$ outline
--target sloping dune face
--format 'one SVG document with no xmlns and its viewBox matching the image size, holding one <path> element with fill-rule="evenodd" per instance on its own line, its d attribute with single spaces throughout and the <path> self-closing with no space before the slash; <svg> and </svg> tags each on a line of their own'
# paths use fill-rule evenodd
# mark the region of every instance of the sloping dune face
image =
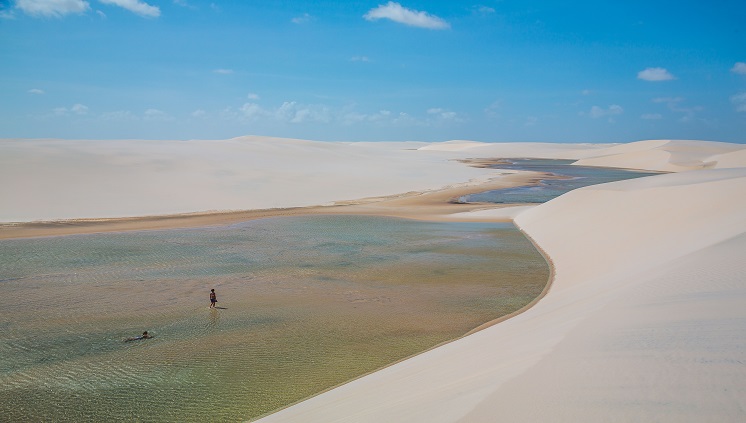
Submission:
<svg viewBox="0 0 746 423">
<path fill-rule="evenodd" d="M 603 160 L 613 167 L 630 167 L 629 154 L 661 171 L 673 162 L 722 160 L 729 168 L 688 171 L 629 180 L 578 189 L 549 202 L 517 213 L 515 223 L 543 249 L 556 268 L 550 292 L 531 309 L 509 320 L 306 401 L 261 420 L 268 422 L 413 422 L 555 421 L 560 422 L 595 421 L 740 421 L 746 419 L 746 355 L 746 333 L 742 330 L 746 321 L 746 265 L 742 257 L 746 247 L 746 165 L 741 159 L 741 146 L 721 146 L 708 143 L 655 143 L 617 149 L 615 156 Z"/>
</svg>

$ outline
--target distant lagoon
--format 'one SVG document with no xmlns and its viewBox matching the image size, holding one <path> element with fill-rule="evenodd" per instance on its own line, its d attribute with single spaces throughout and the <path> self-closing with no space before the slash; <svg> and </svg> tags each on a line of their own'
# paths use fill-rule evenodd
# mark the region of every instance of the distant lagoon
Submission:
<svg viewBox="0 0 746 423">
<path fill-rule="evenodd" d="M 580 166 L 570 166 L 575 160 L 539 159 L 504 159 L 505 163 L 490 165 L 489 168 L 525 170 L 548 173 L 554 177 L 541 180 L 537 185 L 511 188 L 483 192 L 462 197 L 459 201 L 466 202 L 511 203 L 544 203 L 565 193 L 578 188 L 621 180 L 637 178 L 659 174 L 650 172 L 626 169 Z"/>
</svg>

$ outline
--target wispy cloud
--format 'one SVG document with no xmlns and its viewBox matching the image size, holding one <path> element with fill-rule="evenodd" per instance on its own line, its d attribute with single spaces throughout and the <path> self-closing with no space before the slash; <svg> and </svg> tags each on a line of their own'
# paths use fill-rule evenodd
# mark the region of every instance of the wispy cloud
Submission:
<svg viewBox="0 0 746 423">
<path fill-rule="evenodd" d="M 327 106 L 321 105 L 302 105 L 294 102 L 284 102 L 275 112 L 275 116 L 280 120 L 287 121 L 293 123 L 316 122 L 329 123 L 333 118 L 331 110 Z"/>
<path fill-rule="evenodd" d="M 370 59 L 366 56 L 355 56 L 351 58 L 350 61 L 357 62 L 370 62 Z"/>
<path fill-rule="evenodd" d="M 736 74 L 746 75 L 746 63 L 742 62 L 736 62 L 730 71 Z"/>
<path fill-rule="evenodd" d="M 658 97 L 652 99 L 652 102 L 657 103 L 665 103 L 670 105 L 673 104 L 679 103 L 685 100 L 681 97 Z"/>
<path fill-rule="evenodd" d="M 247 96 L 248 99 L 253 100 L 259 100 L 260 98 L 260 96 L 258 94 L 254 93 L 248 93 Z"/>
<path fill-rule="evenodd" d="M 652 102 L 657 103 L 663 103 L 673 112 L 682 114 L 682 117 L 678 120 L 681 122 L 688 122 L 694 119 L 696 113 L 702 111 L 703 107 L 699 106 L 685 107 L 680 104 L 686 100 L 682 97 L 660 97 L 656 98 L 652 98 Z"/>
<path fill-rule="evenodd" d="M 496 100 L 489 105 L 483 110 L 487 118 L 494 120 L 500 119 L 501 115 L 501 111 L 503 106 L 501 100 Z"/>
<path fill-rule="evenodd" d="M 151 108 L 144 111 L 144 117 L 146 121 L 172 121 L 175 119 L 167 113 L 163 111 L 158 109 Z"/>
<path fill-rule="evenodd" d="M 140 0 L 99 0 L 102 4 L 114 5 L 125 9 L 129 11 L 144 17 L 150 17 L 154 18 L 160 16 L 160 10 L 157 6 L 153 6 Z M 69 1 L 67 0 L 54 0 L 57 1 Z"/>
<path fill-rule="evenodd" d="M 16 0 L 16 7 L 25 13 L 32 16 L 39 17 L 53 17 L 58 18 L 70 14 L 80 14 L 84 13 L 90 9 L 89 2 L 81 0 Z"/>
<path fill-rule="evenodd" d="M 645 70 L 638 72 L 637 78 L 642 80 L 654 82 L 672 80 L 676 78 L 667 70 L 664 68 L 655 67 L 657 68 L 646 68 Z"/>
<path fill-rule="evenodd" d="M 373 123 L 381 123 L 390 122 L 392 119 L 392 113 L 388 110 L 383 110 L 373 113 L 363 113 L 352 110 L 348 110 L 341 114 L 340 120 L 343 125 L 351 125 L 368 122 Z"/>
<path fill-rule="evenodd" d="M 214 73 L 226 75 L 228 74 L 232 74 L 235 72 L 231 69 L 217 69 L 213 70 Z"/>
<path fill-rule="evenodd" d="M 125 121 L 135 121 L 140 119 L 130 111 L 126 110 L 116 111 L 108 112 L 101 114 L 100 119 L 107 121 L 115 121 L 120 122 Z"/>
<path fill-rule="evenodd" d="M 441 121 L 458 122 L 462 122 L 465 120 L 457 114 L 459 113 L 448 110 L 441 108 L 431 108 L 427 110 L 427 114 Z"/>
<path fill-rule="evenodd" d="M 395 22 L 411 26 L 423 28 L 440 30 L 450 28 L 450 24 L 443 19 L 423 11 L 419 11 L 405 8 L 398 3 L 390 1 L 385 5 L 381 5 L 368 11 L 363 17 L 369 21 L 373 21 L 381 19 L 388 19 Z"/>
<path fill-rule="evenodd" d="M 746 92 L 742 92 L 731 97 L 731 102 L 735 105 L 737 113 L 738 112 L 746 112 Z"/>
<path fill-rule="evenodd" d="M 660 120 L 663 118 L 661 114 L 655 113 L 648 113 L 650 114 L 645 114 L 641 115 L 641 119 L 646 120 Z"/>
<path fill-rule="evenodd" d="M 179 6 L 190 9 L 195 10 L 198 8 L 185 0 L 173 0 L 173 3 Z"/>
<path fill-rule="evenodd" d="M 297 24 L 302 24 L 310 22 L 314 20 L 314 19 L 310 14 L 306 13 L 302 15 L 297 17 L 292 18 L 290 22 Z"/>
<path fill-rule="evenodd" d="M 28 93 L 38 95 L 42 95 L 46 92 L 40 89 L 34 88 L 29 90 L 28 89 Z"/>
<path fill-rule="evenodd" d="M 590 117 L 595 119 L 604 117 L 608 116 L 621 115 L 624 111 L 622 107 L 618 105 L 611 105 L 606 108 L 599 107 L 594 105 L 587 114 Z"/>
<path fill-rule="evenodd" d="M 297 124 L 314 122 L 321 123 L 326 123 L 331 122 L 334 118 L 333 112 L 329 107 L 322 105 L 306 105 L 293 101 L 288 101 L 276 108 L 272 109 L 266 109 L 256 103 L 245 103 L 239 109 L 238 117 L 245 120 L 255 120 L 261 118 L 267 118 L 281 122 Z"/>
<path fill-rule="evenodd" d="M 497 11 L 493 8 L 488 6 L 480 5 L 475 5 L 477 6 L 473 6 L 472 11 L 476 14 L 483 16 L 494 14 Z"/>
<path fill-rule="evenodd" d="M 86 115 L 90 109 L 88 107 L 82 104 L 77 103 L 69 108 L 65 107 L 60 107 L 53 109 L 53 114 L 61 116 L 73 114 L 78 115 Z"/>
</svg>

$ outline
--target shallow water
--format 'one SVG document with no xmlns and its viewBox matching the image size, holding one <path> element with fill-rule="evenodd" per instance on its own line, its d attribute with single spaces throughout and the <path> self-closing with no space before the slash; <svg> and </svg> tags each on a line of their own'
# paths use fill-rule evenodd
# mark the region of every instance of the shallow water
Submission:
<svg viewBox="0 0 746 423">
<path fill-rule="evenodd" d="M 537 159 L 506 159 L 507 163 L 493 165 L 489 168 L 526 170 L 549 173 L 561 177 L 557 179 L 544 179 L 538 185 L 510 188 L 490 191 L 464 196 L 460 200 L 464 202 L 517 203 L 544 203 L 565 193 L 581 187 L 610 182 L 659 174 L 625 169 L 579 166 L 570 166 L 575 160 Z"/>
<path fill-rule="evenodd" d="M 549 267 L 532 245 L 512 225 L 496 223 L 437 223 L 357 216 L 312 216 L 255 220 L 235 225 L 179 230 L 118 233 L 0 241 L 0 421 L 242 421 L 266 413 L 466 333 L 474 327 L 518 309 L 536 297 L 548 282 Z M 124 343 L 123 339 L 140 334 L 144 329 L 156 336 L 152 339 Z M 208 289 L 216 288 L 219 309 L 209 309 Z"/>
</svg>

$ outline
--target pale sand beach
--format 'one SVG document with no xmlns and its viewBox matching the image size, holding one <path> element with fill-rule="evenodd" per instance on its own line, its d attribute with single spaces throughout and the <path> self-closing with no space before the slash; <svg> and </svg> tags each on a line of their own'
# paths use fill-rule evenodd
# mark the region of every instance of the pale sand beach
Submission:
<svg viewBox="0 0 746 423">
<path fill-rule="evenodd" d="M 746 148 L 740 144 L 657 140 L 618 145 L 450 142 L 442 143 L 332 143 L 247 137 L 223 141 L 108 141 L 0 140 L 0 199 L 0 237 L 11 238 L 61 234 L 207 225 L 282 214 L 325 213 L 376 214 L 438 220 L 512 220 L 544 252 L 555 270 L 549 291 L 533 307 L 507 320 L 331 390 L 258 420 L 264 422 L 470 422 L 504 421 L 741 421 L 746 419 L 746 267 L 742 259 L 746 245 Z M 462 160 L 519 157 L 574 159 L 577 164 L 670 172 L 665 174 L 581 188 L 538 206 L 462 205 L 448 202 L 465 193 L 535 182 L 539 175 L 468 166 Z"/>
</svg>

